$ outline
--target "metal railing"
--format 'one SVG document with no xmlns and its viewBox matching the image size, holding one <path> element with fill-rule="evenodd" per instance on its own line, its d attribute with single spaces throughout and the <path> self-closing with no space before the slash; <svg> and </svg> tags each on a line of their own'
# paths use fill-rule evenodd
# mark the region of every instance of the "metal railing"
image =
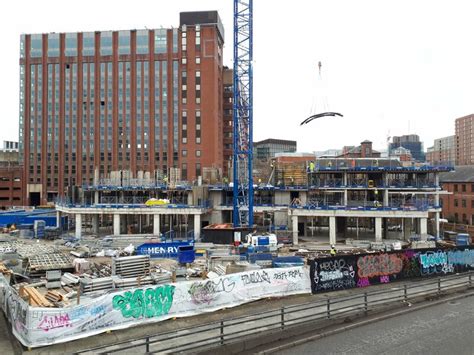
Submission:
<svg viewBox="0 0 474 355">
<path fill-rule="evenodd" d="M 135 354 L 141 350 L 145 353 L 153 352 L 164 353 L 171 353 L 201 350 L 239 342 L 245 339 L 261 335 L 260 332 L 273 331 L 283 331 L 291 327 L 309 325 L 333 319 L 343 318 L 364 314 L 379 309 L 384 305 L 396 303 L 405 303 L 409 305 L 409 301 L 422 297 L 433 297 L 440 296 L 444 291 L 453 290 L 468 289 L 473 286 L 473 272 L 467 273 L 402 284 L 393 283 L 394 288 L 388 289 L 360 292 L 350 296 L 329 298 L 296 305 L 286 306 L 268 311 L 253 313 L 252 315 L 226 319 L 205 324 L 186 327 L 150 335 L 126 341 L 80 351 L 75 354 L 92 353 L 106 354 L 122 352 L 133 349 Z"/>
</svg>

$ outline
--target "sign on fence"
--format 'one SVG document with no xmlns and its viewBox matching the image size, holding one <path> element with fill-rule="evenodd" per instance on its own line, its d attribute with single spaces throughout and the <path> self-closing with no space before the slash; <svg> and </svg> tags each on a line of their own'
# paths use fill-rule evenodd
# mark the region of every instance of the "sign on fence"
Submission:
<svg viewBox="0 0 474 355">
<path fill-rule="evenodd" d="M 146 243 L 141 245 L 137 247 L 136 251 L 138 255 L 150 255 L 151 258 L 174 258 L 178 257 L 178 248 L 181 246 L 192 246 L 194 242 L 190 241 L 185 241 L 183 242 L 172 242 L 166 243 L 168 242 L 158 243 Z"/>
</svg>

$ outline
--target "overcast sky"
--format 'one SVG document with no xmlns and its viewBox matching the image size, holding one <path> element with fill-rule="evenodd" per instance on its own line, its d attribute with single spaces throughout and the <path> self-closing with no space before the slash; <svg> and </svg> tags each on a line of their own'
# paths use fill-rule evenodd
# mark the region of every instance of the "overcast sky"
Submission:
<svg viewBox="0 0 474 355">
<path fill-rule="evenodd" d="M 474 7 L 473 1 L 400 0 L 394 1 L 331 1 L 301 0 L 287 1 L 254 0 L 254 140 L 277 138 L 298 140 L 298 151 L 313 151 L 358 144 L 365 139 L 372 140 L 376 148 L 383 149 L 388 135 L 419 134 L 426 147 L 433 145 L 433 139 L 454 134 L 454 119 L 474 112 L 474 56 L 472 15 Z M 232 67 L 232 0 L 113 0 L 86 0 L 66 2 L 62 0 L 26 0 L 3 2 L 0 25 L 2 37 L 0 75 L 1 121 L 0 140 L 18 140 L 19 39 L 21 33 L 34 33 L 178 27 L 180 11 L 219 10 L 226 31 L 224 63 Z M 323 118 L 304 126 L 298 124 L 312 113 L 310 108 L 325 97 L 329 101 L 330 110 L 343 113 L 344 118 Z M 322 81 L 318 81 L 317 62 L 322 60 Z"/>
</svg>

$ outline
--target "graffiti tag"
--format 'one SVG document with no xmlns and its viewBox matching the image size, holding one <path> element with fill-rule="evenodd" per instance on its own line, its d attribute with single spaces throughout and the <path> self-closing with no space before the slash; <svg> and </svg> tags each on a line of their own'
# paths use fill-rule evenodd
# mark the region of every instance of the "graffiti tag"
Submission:
<svg viewBox="0 0 474 355">
<path fill-rule="evenodd" d="M 188 292 L 191 296 L 193 303 L 198 304 L 209 304 L 218 297 L 219 293 L 225 292 L 227 293 L 232 291 L 235 286 L 235 282 L 229 278 L 225 277 L 214 280 L 209 280 L 205 282 L 194 282 L 190 287 Z"/>
<path fill-rule="evenodd" d="M 38 328 L 43 330 L 43 331 L 47 332 L 54 329 L 67 327 L 71 327 L 72 325 L 68 314 L 64 314 L 66 315 L 58 315 L 52 316 L 44 315 L 40 322 L 38 326 Z"/>
<path fill-rule="evenodd" d="M 270 284 L 271 282 L 270 278 L 267 272 L 263 270 L 261 271 L 257 271 L 247 274 L 241 275 L 241 281 L 242 279 L 244 285 L 254 284 L 258 283 L 262 283 L 265 282 Z"/>
<path fill-rule="evenodd" d="M 359 278 L 382 276 L 397 274 L 401 272 L 403 267 L 403 262 L 397 254 L 380 254 L 378 255 L 366 255 L 358 258 L 357 262 L 358 270 L 358 274 Z"/>
<path fill-rule="evenodd" d="M 160 316 L 168 313 L 172 305 L 175 286 L 171 285 L 167 285 L 154 288 L 142 289 L 138 289 L 133 292 L 129 291 L 126 292 L 122 295 L 117 295 L 112 298 L 113 308 L 121 311 L 123 317 L 128 318 L 132 317 L 137 318 L 144 317 L 148 318 Z"/>
</svg>

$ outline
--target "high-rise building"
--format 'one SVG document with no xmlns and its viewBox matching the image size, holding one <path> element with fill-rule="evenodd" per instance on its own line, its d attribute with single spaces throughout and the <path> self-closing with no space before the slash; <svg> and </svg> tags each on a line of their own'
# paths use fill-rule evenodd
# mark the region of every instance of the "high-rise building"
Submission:
<svg viewBox="0 0 474 355">
<path fill-rule="evenodd" d="M 389 154 L 391 154 L 391 151 L 399 147 L 405 148 L 409 150 L 414 160 L 420 162 L 425 162 L 425 155 L 423 147 L 423 142 L 421 142 L 418 135 L 414 134 L 409 134 L 411 135 L 395 136 L 394 135 L 393 140 L 389 145 Z"/>
<path fill-rule="evenodd" d="M 456 155 L 456 165 L 474 165 L 474 141 L 473 137 L 474 125 L 474 114 L 472 114 L 459 118 L 455 119 Z"/>
<path fill-rule="evenodd" d="M 456 136 L 453 135 L 451 136 L 435 139 L 433 147 L 428 147 L 426 155 L 426 160 L 430 165 L 437 166 L 441 165 L 450 166 L 454 166 L 456 158 Z"/>
<path fill-rule="evenodd" d="M 269 138 L 269 139 L 264 140 L 254 143 L 254 159 L 266 161 L 273 157 L 278 153 L 285 153 L 296 152 L 297 148 L 297 142 L 295 141 Z"/>
<path fill-rule="evenodd" d="M 68 33 L 31 34 L 21 35 L 20 82 L 20 116 L 19 147 L 24 168 L 25 194 L 31 204 L 43 203 L 63 194 L 68 185 L 92 184 L 99 179 L 123 173 L 133 177 L 166 175 L 172 167 L 181 169 L 181 179 L 191 181 L 202 174 L 203 167 L 223 168 L 223 86 L 222 71 L 224 34 L 222 24 L 217 11 L 180 13 L 180 28 L 165 29 Z"/>
</svg>

